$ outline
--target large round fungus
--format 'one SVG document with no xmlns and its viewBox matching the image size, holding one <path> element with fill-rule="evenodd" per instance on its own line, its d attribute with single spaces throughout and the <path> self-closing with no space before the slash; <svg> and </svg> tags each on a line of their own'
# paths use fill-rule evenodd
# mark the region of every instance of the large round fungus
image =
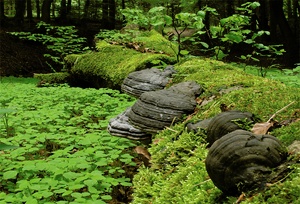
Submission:
<svg viewBox="0 0 300 204">
<path fill-rule="evenodd" d="M 122 85 L 121 86 L 122 91 L 130 95 L 132 95 L 138 98 L 142 93 L 152 91 L 164 89 L 168 82 L 169 82 L 170 78 L 175 72 L 174 67 L 172 66 L 167 66 L 163 71 L 156 68 L 146 69 L 130 73 L 124 80 Z"/>
<path fill-rule="evenodd" d="M 205 162 L 207 171 L 214 184 L 225 193 L 231 195 L 256 189 L 262 187 L 268 180 L 273 168 L 279 166 L 287 157 L 286 148 L 282 145 L 278 139 L 270 135 L 256 135 L 250 132 L 243 130 L 237 130 L 225 135 L 213 143 L 209 150 L 209 152 Z"/>
<path fill-rule="evenodd" d="M 202 88 L 195 82 L 182 82 L 184 83 L 177 84 L 168 89 L 156 91 L 147 92 L 142 94 L 137 102 L 133 105 L 131 110 L 128 114 L 129 119 L 130 123 L 139 128 L 145 131 L 152 133 L 156 133 L 161 130 L 175 122 L 176 122 L 185 114 L 189 114 L 193 112 L 197 104 L 195 99 L 198 95 L 202 93 Z"/>
<path fill-rule="evenodd" d="M 128 118 L 128 114 L 131 109 L 131 107 L 130 107 L 116 117 L 110 120 L 107 128 L 110 134 L 116 136 L 125 137 L 129 139 L 138 140 L 144 140 L 149 139 L 151 138 L 151 134 L 146 133 L 141 130 L 134 127 L 129 123 Z"/>
<path fill-rule="evenodd" d="M 207 128 L 207 140 L 210 146 L 211 145 L 212 145 L 215 141 L 228 133 L 238 129 L 242 129 L 248 126 L 254 122 L 254 117 L 252 113 L 239 111 L 237 110 L 233 110 L 229 111 L 223 112 L 217 115 L 212 119 Z"/>
</svg>

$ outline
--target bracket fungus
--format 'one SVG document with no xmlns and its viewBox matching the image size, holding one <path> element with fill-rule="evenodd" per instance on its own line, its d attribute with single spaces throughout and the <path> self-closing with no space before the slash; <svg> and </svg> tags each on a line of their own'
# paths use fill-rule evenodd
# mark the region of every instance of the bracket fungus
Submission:
<svg viewBox="0 0 300 204">
<path fill-rule="evenodd" d="M 238 129 L 243 129 L 253 123 L 255 119 L 253 114 L 249 112 L 244 112 L 236 110 L 231 110 L 229 111 L 223 112 L 213 117 L 209 124 L 207 128 L 207 140 L 210 146 L 218 139 L 226 134 Z"/>
<path fill-rule="evenodd" d="M 156 68 L 154 68 L 146 69 L 130 73 L 124 80 L 121 86 L 122 91 L 137 98 L 143 93 L 146 92 L 164 89 L 166 85 L 167 85 L 169 81 L 171 76 L 175 73 L 174 67 L 170 65 L 166 67 L 163 71 Z"/>
<path fill-rule="evenodd" d="M 209 175 L 215 185 L 226 194 L 231 195 L 235 195 L 243 192 L 250 191 L 262 188 L 268 181 L 272 169 L 280 165 L 287 157 L 287 149 L 282 145 L 278 139 L 270 135 L 256 135 L 250 132 L 243 130 L 236 130 L 225 135 L 213 143 L 209 150 L 209 152 L 205 162 L 206 168 Z"/>
<path fill-rule="evenodd" d="M 143 93 L 135 104 L 133 105 L 131 110 L 128 114 L 130 123 L 136 127 L 141 129 L 147 132 L 155 133 L 176 122 L 185 114 L 189 114 L 193 112 L 197 104 L 195 100 L 197 96 L 201 94 L 203 90 L 196 82 L 183 82 L 173 86 L 168 89 L 161 90 L 148 92 Z"/>
<path fill-rule="evenodd" d="M 141 130 L 134 127 L 129 123 L 128 118 L 128 114 L 131 109 L 131 107 L 130 107 L 116 117 L 110 120 L 107 128 L 110 134 L 115 136 L 124 137 L 134 140 L 146 140 L 150 138 L 151 138 L 151 134 L 146 133 Z"/>
</svg>

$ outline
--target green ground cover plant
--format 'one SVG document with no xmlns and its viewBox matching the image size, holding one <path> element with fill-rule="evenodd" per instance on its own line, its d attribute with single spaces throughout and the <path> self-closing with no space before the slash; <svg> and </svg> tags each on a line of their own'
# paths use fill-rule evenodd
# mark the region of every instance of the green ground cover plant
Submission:
<svg viewBox="0 0 300 204">
<path fill-rule="evenodd" d="M 133 104 L 134 99 L 117 91 L 109 89 L 91 89 L 71 88 L 66 85 L 54 87 L 36 88 L 37 79 L 22 79 L 10 77 L 1 79 L 0 88 L 0 99 L 1 109 L 12 109 L 16 111 L 7 113 L 5 123 L 0 122 L 0 142 L 18 148 L 2 150 L 0 154 L 0 203 L 26 203 L 30 204 L 39 203 L 98 203 L 105 203 L 112 199 L 111 193 L 114 187 L 121 186 L 128 189 L 131 185 L 130 178 L 126 177 L 124 168 L 135 165 L 129 150 L 134 144 L 128 139 L 111 136 L 106 129 L 109 120 Z M 7 134 L 7 125 L 10 129 L 10 134 Z"/>
<path fill-rule="evenodd" d="M 284 84 L 279 81 L 272 80 L 245 73 L 242 69 L 235 66 L 218 61 L 198 58 L 192 58 L 176 65 L 175 69 L 178 70 L 172 83 L 177 83 L 183 81 L 194 80 L 203 86 L 205 90 L 204 94 L 197 100 L 201 102 L 212 97 L 214 100 L 208 101 L 206 105 L 200 106 L 199 104 L 197 111 L 184 122 L 173 126 L 162 131 L 153 138 L 153 143 L 148 150 L 151 155 L 151 168 L 143 167 L 139 169 L 139 173 L 135 175 L 133 183 L 135 189 L 133 203 L 151 203 L 155 204 L 164 203 L 187 203 L 191 204 L 204 203 L 233 203 L 237 202 L 244 203 L 300 203 L 299 197 L 300 189 L 299 183 L 300 167 L 299 162 L 289 166 L 290 172 L 285 178 L 274 183 L 269 184 L 264 191 L 254 195 L 246 194 L 240 201 L 238 197 L 233 196 L 229 197 L 224 196 L 220 190 L 216 188 L 206 172 L 205 165 L 205 159 L 208 153 L 205 129 L 195 133 L 187 131 L 186 126 L 187 122 L 194 122 L 212 117 L 221 112 L 220 105 L 225 104 L 230 108 L 254 113 L 257 117 L 263 121 L 267 121 L 274 113 L 293 101 L 293 105 L 276 115 L 275 120 L 282 121 L 293 118 L 299 113 L 300 103 L 299 88 Z M 285 145 L 289 145 L 296 140 L 300 140 L 300 121 L 282 127 L 278 129 L 271 130 L 270 134 L 280 139 Z M 231 87 L 239 87 L 227 93 L 220 93 L 220 91 Z M 292 156 L 288 159 L 299 161 L 299 156 Z"/>
</svg>

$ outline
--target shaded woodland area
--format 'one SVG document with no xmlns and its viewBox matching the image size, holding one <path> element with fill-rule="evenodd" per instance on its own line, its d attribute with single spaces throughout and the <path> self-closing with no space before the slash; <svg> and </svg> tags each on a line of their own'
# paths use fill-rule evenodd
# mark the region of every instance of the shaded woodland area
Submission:
<svg viewBox="0 0 300 204">
<path fill-rule="evenodd" d="M 15 52 L 23 47 L 25 54 L 28 50 L 35 49 L 38 56 L 45 51 L 43 47 L 39 44 L 30 42 L 25 45 L 30 47 L 24 50 L 24 46 L 10 45 L 16 43 L 14 38 L 10 40 L 5 31 L 34 31 L 38 22 L 43 21 L 50 24 L 63 26 L 74 25 L 79 31 L 79 36 L 86 37 L 88 45 L 92 47 L 95 34 L 99 33 L 100 29 L 120 29 L 126 25 L 125 19 L 121 12 L 122 9 L 140 9 L 147 12 L 152 8 L 158 6 L 162 6 L 166 8 L 167 15 L 172 16 L 181 12 L 196 13 L 206 6 L 217 9 L 218 16 L 212 15 L 212 11 L 206 13 L 204 22 L 207 33 L 200 39 L 208 44 L 214 44 L 209 28 L 217 23 L 221 19 L 237 13 L 244 13 L 237 8 L 248 0 L 195 0 L 191 1 L 177 0 L 160 1 L 156 0 L 0 0 L 1 41 L 1 64 L 7 64 L 4 59 L 10 61 L 16 57 L 2 57 L 10 52 Z M 279 63 L 284 66 L 293 67 L 299 62 L 299 47 L 300 41 L 299 37 L 300 29 L 300 6 L 298 0 L 259 0 L 260 6 L 256 8 L 251 18 L 252 22 L 248 29 L 256 33 L 261 30 L 270 32 L 269 36 L 262 36 L 259 40 L 266 45 L 275 44 L 277 45 L 282 44 L 285 51 L 284 56 L 279 58 Z M 229 62 L 236 59 L 235 53 L 244 53 L 246 48 L 242 43 L 232 49 L 232 56 L 228 58 Z M 33 63 L 39 63 L 43 70 L 47 70 L 47 66 L 43 64 L 43 56 L 39 56 L 34 61 L 38 58 L 39 60 Z M 196 53 L 196 55 L 202 55 L 203 53 Z M 26 63 L 30 64 L 27 59 Z"/>
</svg>

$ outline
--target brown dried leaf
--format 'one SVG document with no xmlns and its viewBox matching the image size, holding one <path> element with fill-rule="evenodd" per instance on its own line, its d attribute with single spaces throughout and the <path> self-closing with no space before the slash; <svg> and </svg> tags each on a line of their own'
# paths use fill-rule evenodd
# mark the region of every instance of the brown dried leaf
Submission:
<svg viewBox="0 0 300 204">
<path fill-rule="evenodd" d="M 270 127 L 272 127 L 274 124 L 274 122 L 265 122 L 261 123 L 256 123 L 251 130 L 251 132 L 253 132 L 255 134 L 267 134 L 268 131 Z"/>
<path fill-rule="evenodd" d="M 149 160 L 151 159 L 151 156 L 147 149 L 141 146 L 136 146 L 134 149 L 134 150 L 137 154 L 141 154 Z"/>
<path fill-rule="evenodd" d="M 159 142 L 165 140 L 162 138 L 158 138 L 154 140 L 153 143 L 154 144 L 158 144 Z"/>
</svg>

